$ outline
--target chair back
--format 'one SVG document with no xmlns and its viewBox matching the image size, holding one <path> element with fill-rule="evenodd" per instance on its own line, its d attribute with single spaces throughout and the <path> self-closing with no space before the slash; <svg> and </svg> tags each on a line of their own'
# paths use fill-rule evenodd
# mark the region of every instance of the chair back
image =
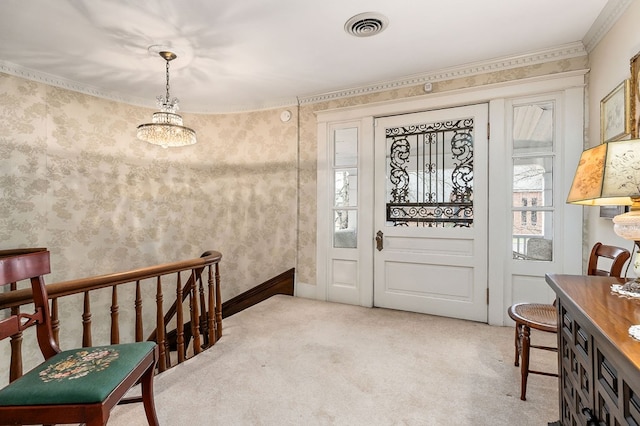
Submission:
<svg viewBox="0 0 640 426">
<path fill-rule="evenodd" d="M 622 274 L 622 269 L 626 262 L 630 257 L 630 252 L 626 249 L 597 242 L 593 247 L 590 254 L 587 271 L 587 275 L 608 276 L 620 278 Z M 600 258 L 606 258 L 611 260 L 609 269 L 602 269 L 599 265 Z"/>
<path fill-rule="evenodd" d="M 10 312 L 8 316 L 0 321 L 0 340 L 17 335 L 35 324 L 38 343 L 46 360 L 60 351 L 53 337 L 49 310 L 48 297 L 43 275 L 50 273 L 50 252 L 45 249 L 35 249 L 34 250 L 0 251 L 0 286 L 11 286 L 8 291 L 4 288 L 6 294 L 17 290 L 17 283 L 26 280 L 30 280 L 34 303 L 34 313 L 20 313 L 18 309 L 5 309 Z"/>
</svg>

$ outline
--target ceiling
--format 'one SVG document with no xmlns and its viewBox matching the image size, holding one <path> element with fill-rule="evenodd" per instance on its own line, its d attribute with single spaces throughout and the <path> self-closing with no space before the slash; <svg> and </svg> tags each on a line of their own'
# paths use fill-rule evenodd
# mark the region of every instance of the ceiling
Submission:
<svg viewBox="0 0 640 426">
<path fill-rule="evenodd" d="M 165 62 L 157 53 L 149 54 L 148 47 L 156 45 L 170 47 L 179 57 L 170 63 L 171 96 L 180 98 L 180 110 L 190 112 L 224 112 L 268 108 L 294 104 L 297 99 L 384 82 L 491 59 L 500 58 L 582 41 L 613 5 L 625 0 L 386 0 L 332 0 L 314 1 L 292 0 L 56 0 L 1 0 L 0 5 L 0 71 L 6 72 L 128 103 L 155 108 L 156 96 L 165 94 Z M 362 12 L 378 12 L 388 19 L 387 29 L 373 36 L 357 38 L 344 30 L 347 19 Z"/>
</svg>

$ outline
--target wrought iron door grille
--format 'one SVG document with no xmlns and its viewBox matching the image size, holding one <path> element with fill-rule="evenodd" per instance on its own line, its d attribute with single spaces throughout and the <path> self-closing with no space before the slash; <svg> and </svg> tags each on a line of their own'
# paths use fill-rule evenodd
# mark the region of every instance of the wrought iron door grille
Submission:
<svg viewBox="0 0 640 426">
<path fill-rule="evenodd" d="M 393 226 L 464 227 L 472 227 L 473 220 L 473 118 L 407 126 L 386 129 L 387 153 L 387 190 L 386 219 Z"/>
</svg>

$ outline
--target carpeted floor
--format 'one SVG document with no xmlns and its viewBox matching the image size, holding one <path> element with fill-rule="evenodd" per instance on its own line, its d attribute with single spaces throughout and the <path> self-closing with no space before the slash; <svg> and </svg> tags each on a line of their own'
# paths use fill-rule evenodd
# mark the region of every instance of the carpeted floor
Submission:
<svg viewBox="0 0 640 426">
<path fill-rule="evenodd" d="M 513 328 L 383 309 L 374 309 L 282 296 L 277 296 L 224 320 L 222 338 L 214 348 L 155 378 L 156 406 L 160 423 L 165 426 L 192 425 L 402 425 L 544 425 L 558 419 L 557 378 L 530 375 L 526 402 L 519 399 L 520 385 L 519 369 L 513 366 Z M 116 407 L 109 422 L 110 426 L 147 424 L 141 404 Z M 554 371 L 557 367 L 556 354 L 536 350 L 532 355 L 532 368 Z M 534 335 L 538 342 L 554 343 L 554 334 Z"/>
</svg>

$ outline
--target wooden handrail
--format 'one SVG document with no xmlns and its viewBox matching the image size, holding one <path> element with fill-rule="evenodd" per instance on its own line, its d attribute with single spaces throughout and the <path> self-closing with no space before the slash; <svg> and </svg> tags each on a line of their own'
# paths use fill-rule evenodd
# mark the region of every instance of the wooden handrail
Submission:
<svg viewBox="0 0 640 426">
<path fill-rule="evenodd" d="M 169 263 L 127 271 L 55 283 L 47 284 L 48 296 L 52 299 L 98 289 L 155 277 L 186 270 L 200 268 L 216 263 L 221 260 L 222 254 L 216 251 L 207 251 L 199 258 Z M 30 287 L 9 293 L 0 293 L 0 309 L 21 306 L 32 302 L 32 293 Z"/>
<path fill-rule="evenodd" d="M 78 308 L 83 331 L 82 341 L 84 346 L 92 346 L 92 316 L 90 298 L 90 291 L 111 287 L 110 323 L 110 343 L 120 343 L 118 294 L 117 287 L 123 284 L 135 285 L 135 303 L 132 307 L 135 311 L 135 323 L 131 327 L 135 332 L 135 340 L 141 342 L 143 329 L 142 318 L 141 281 L 148 279 L 156 279 L 151 283 L 145 285 L 156 285 L 155 328 L 148 340 L 156 341 L 159 346 L 160 358 L 158 364 L 159 372 L 171 367 L 172 363 L 170 352 L 173 342 L 167 341 L 167 324 L 173 320 L 178 310 L 180 315 L 177 319 L 178 345 L 177 363 L 183 362 L 187 357 L 187 344 L 181 332 L 185 322 L 181 310 L 182 302 L 188 298 L 190 307 L 189 316 L 190 334 L 194 340 L 192 351 L 193 356 L 212 345 L 221 337 L 222 327 L 222 304 L 220 298 L 220 284 L 219 265 L 222 255 L 216 251 L 207 251 L 199 258 L 169 263 L 127 271 L 55 283 L 46 286 L 51 305 L 51 313 L 54 336 L 56 342 L 61 326 L 58 311 L 58 298 L 82 293 L 82 306 Z M 31 288 L 25 288 L 7 293 L 0 293 L 0 310 L 4 309 L 19 310 L 21 306 L 33 303 Z M 176 273 L 177 291 L 166 294 L 182 298 L 179 304 L 177 300 L 165 315 L 163 304 L 162 278 Z M 22 335 L 12 336 L 12 379 L 22 375 L 20 343 Z M 0 250 L 0 258 L 25 252 L 44 249 L 19 249 L 17 250 Z M 190 274 L 182 287 L 181 271 Z M 200 338 L 201 333 L 205 336 L 203 345 Z"/>
</svg>

